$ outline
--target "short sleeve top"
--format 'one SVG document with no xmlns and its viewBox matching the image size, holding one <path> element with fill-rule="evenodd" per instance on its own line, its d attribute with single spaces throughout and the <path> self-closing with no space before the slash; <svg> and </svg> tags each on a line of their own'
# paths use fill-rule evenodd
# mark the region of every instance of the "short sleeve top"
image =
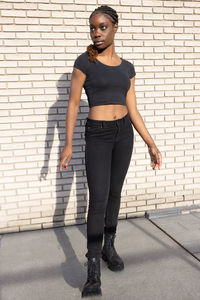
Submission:
<svg viewBox="0 0 200 300">
<path fill-rule="evenodd" d="M 121 57 L 121 63 L 116 66 L 109 66 L 102 63 L 97 59 L 94 63 L 88 59 L 88 52 L 86 51 L 78 56 L 74 63 L 74 67 L 82 71 L 86 75 L 86 79 L 83 86 L 86 93 L 88 99 L 89 107 L 110 104 L 117 104 L 126 105 L 126 95 L 130 87 L 130 79 L 136 75 L 135 69 L 133 64 L 126 60 Z"/>
</svg>

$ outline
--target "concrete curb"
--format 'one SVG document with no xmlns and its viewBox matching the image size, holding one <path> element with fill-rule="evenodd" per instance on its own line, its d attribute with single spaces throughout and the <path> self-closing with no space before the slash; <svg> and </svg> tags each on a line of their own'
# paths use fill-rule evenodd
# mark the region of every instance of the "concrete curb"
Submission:
<svg viewBox="0 0 200 300">
<path fill-rule="evenodd" d="M 200 212 L 200 205 L 194 205 L 190 206 L 186 206 L 176 207 L 165 209 L 150 210 L 145 212 L 145 216 L 147 219 L 151 219 L 164 217 L 180 215 L 180 214 L 184 214 L 194 212 Z"/>
</svg>

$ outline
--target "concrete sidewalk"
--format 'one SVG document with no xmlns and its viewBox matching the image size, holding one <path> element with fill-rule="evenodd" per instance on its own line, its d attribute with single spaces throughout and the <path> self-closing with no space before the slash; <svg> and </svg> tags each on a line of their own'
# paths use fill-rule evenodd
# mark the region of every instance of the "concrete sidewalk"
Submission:
<svg viewBox="0 0 200 300">
<path fill-rule="evenodd" d="M 167 232 L 167 225 L 172 224 L 171 217 L 162 218 L 159 225 L 154 221 L 142 217 L 125 220 L 119 220 L 116 238 L 116 249 L 125 262 L 125 270 L 116 273 L 109 270 L 103 260 L 101 263 L 102 297 L 91 297 L 86 299 L 96 299 L 109 300 L 113 299 L 140 300 L 200 300 L 200 263 L 198 257 L 183 248 L 179 239 L 180 231 L 171 238 Z M 81 291 L 87 277 L 86 256 L 86 225 L 80 225 L 33 231 L 5 234 L 1 236 L 0 245 L 0 300 L 72 300 L 81 299 Z M 200 249 L 199 238 L 194 248 L 197 253 Z M 177 222 L 181 215 L 173 216 L 173 225 Z M 161 229 L 165 226 L 165 232 Z"/>
</svg>

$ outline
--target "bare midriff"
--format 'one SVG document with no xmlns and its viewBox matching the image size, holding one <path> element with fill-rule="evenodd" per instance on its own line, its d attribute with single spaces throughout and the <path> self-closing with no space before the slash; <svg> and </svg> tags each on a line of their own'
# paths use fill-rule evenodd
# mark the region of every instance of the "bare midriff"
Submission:
<svg viewBox="0 0 200 300">
<path fill-rule="evenodd" d="M 109 105 L 103 105 L 91 107 L 88 116 L 88 118 L 96 120 L 101 120 L 110 121 L 119 119 L 124 117 L 128 112 L 128 110 L 126 106 L 124 105 L 113 104 Z"/>
</svg>

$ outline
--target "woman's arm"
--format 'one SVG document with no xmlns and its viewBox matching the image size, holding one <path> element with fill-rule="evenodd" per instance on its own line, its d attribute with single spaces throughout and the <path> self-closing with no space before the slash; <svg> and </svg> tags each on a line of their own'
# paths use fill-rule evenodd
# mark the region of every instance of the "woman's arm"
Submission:
<svg viewBox="0 0 200 300">
<path fill-rule="evenodd" d="M 72 74 L 71 82 L 70 87 L 70 91 L 68 107 L 66 113 L 66 136 L 65 145 L 62 151 L 59 169 L 60 173 L 62 171 L 62 167 L 66 167 L 67 168 L 72 156 L 72 142 L 74 129 L 78 112 L 82 90 L 86 77 L 86 76 L 83 72 L 76 68 L 74 68 Z M 66 166 L 64 163 L 66 159 Z"/>
<path fill-rule="evenodd" d="M 134 127 L 148 146 L 149 153 L 151 158 L 151 165 L 154 170 L 158 167 L 159 170 L 161 165 L 162 159 L 161 154 L 154 142 L 146 127 L 142 118 L 138 110 L 137 109 L 136 99 L 135 90 L 135 77 L 134 77 L 130 79 L 131 85 L 128 92 L 127 91 L 126 102 L 127 106 L 131 120 L 132 123 Z"/>
</svg>

